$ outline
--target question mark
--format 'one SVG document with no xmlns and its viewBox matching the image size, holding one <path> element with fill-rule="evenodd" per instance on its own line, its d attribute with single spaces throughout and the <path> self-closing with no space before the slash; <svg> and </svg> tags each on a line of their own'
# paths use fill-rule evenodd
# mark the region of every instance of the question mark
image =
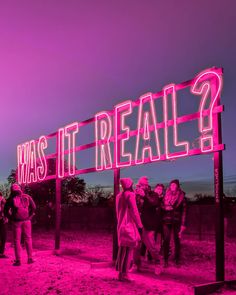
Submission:
<svg viewBox="0 0 236 295">
<path fill-rule="evenodd" d="M 220 75 L 216 71 L 212 70 L 205 70 L 197 76 L 193 86 L 192 85 L 191 92 L 194 94 L 202 96 L 200 103 L 199 110 L 200 115 L 199 122 L 199 130 L 201 134 L 200 144 L 202 152 L 209 152 L 213 150 L 213 138 L 212 134 L 213 128 L 212 112 L 214 107 L 217 102 L 217 98 L 219 97 L 220 92 L 222 88 L 222 79 Z M 203 121 L 205 116 L 207 120 L 208 118 L 207 122 Z M 210 102 L 207 107 L 207 102 Z"/>
</svg>

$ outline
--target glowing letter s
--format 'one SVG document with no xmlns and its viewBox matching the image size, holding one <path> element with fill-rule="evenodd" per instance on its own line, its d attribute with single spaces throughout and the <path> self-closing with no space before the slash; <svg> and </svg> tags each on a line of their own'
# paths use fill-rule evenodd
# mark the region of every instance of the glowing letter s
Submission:
<svg viewBox="0 0 236 295">
<path fill-rule="evenodd" d="M 47 162 L 45 156 L 44 151 L 47 147 L 48 145 L 47 140 L 45 136 L 41 136 L 39 139 L 38 144 L 38 148 L 39 164 L 37 168 L 37 172 L 38 180 L 43 181 L 45 178 L 47 174 L 48 169 L 47 164 Z"/>
</svg>

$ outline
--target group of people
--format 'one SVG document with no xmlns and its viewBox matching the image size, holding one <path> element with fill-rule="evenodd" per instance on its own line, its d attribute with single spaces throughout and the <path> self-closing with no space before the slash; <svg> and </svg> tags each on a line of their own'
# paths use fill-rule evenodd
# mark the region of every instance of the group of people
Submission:
<svg viewBox="0 0 236 295">
<path fill-rule="evenodd" d="M 155 272 L 159 274 L 161 260 L 160 253 L 163 254 L 164 267 L 168 267 L 168 262 L 170 254 L 170 245 L 171 235 L 173 231 L 175 249 L 174 258 L 177 267 L 180 263 L 180 242 L 181 236 L 186 227 L 185 221 L 186 219 L 186 201 L 185 194 L 182 190 L 178 179 L 172 180 L 166 190 L 163 184 L 157 184 L 152 191 L 146 176 L 140 178 L 135 188 L 133 188 L 133 181 L 129 178 L 124 178 L 120 179 L 120 183 L 122 190 L 116 197 L 116 208 L 117 224 L 118 244 L 119 248 L 117 257 L 116 268 L 119 272 L 118 280 L 129 280 L 128 273 L 134 266 L 139 270 L 141 266 L 141 257 L 146 251 L 155 264 Z M 161 252 L 157 247 L 157 240 L 158 234 L 160 237 L 160 246 Z"/>
<path fill-rule="evenodd" d="M 171 233 L 173 233 L 175 247 L 174 258 L 177 265 L 180 263 L 180 241 L 182 232 L 185 230 L 186 204 L 185 193 L 181 190 L 179 181 L 178 179 L 172 180 L 166 190 L 163 184 L 157 184 L 152 191 L 147 177 L 141 177 L 138 182 L 135 188 L 133 188 L 133 181 L 129 178 L 124 178 L 120 179 L 120 183 L 122 190 L 116 197 L 117 232 L 119 249 L 118 251 L 116 267 L 119 272 L 119 280 L 128 280 L 128 273 L 131 267 L 140 269 L 142 260 L 141 257 L 147 252 L 149 256 L 153 261 L 157 270 L 161 267 L 160 251 L 157 247 L 157 236 L 161 237 L 159 245 L 164 258 L 164 267 L 168 267 L 168 261 L 170 254 L 170 247 Z M 25 244 L 28 256 L 28 264 L 33 263 L 32 254 L 31 220 L 35 213 L 36 206 L 32 198 L 28 195 L 24 193 L 19 185 L 15 183 L 11 187 L 11 192 L 10 196 L 6 201 L 0 192 L 0 258 L 7 258 L 4 252 L 6 240 L 6 225 L 9 219 L 12 221 L 12 225 L 14 241 L 15 259 L 13 266 L 21 266 L 21 239 L 23 234 Z"/>
<path fill-rule="evenodd" d="M 32 256 L 32 237 L 31 222 L 32 218 L 35 214 L 36 206 L 32 198 L 27 194 L 23 193 L 22 189 L 18 184 L 14 183 L 11 187 L 11 191 L 10 196 L 7 200 L 3 197 L 0 191 L 0 258 L 8 258 L 5 254 L 5 248 L 7 233 L 6 227 L 9 219 L 12 223 L 14 243 L 15 260 L 13 264 L 15 266 L 21 266 L 21 247 L 22 237 L 23 237 L 28 257 L 27 263 L 30 264 L 34 262 Z"/>
</svg>

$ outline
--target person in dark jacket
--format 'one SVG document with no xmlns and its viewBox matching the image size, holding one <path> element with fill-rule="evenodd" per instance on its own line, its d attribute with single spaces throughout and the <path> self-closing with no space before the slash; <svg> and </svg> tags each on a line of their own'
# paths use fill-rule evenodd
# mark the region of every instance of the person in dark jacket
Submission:
<svg viewBox="0 0 236 295">
<path fill-rule="evenodd" d="M 138 183 L 138 187 L 136 190 L 136 195 L 140 195 L 142 197 L 141 218 L 143 226 L 142 239 L 143 245 L 141 245 L 141 249 L 139 250 L 141 255 L 145 254 L 147 248 L 149 252 L 151 257 L 156 265 L 155 273 L 158 269 L 158 265 L 160 261 L 159 258 L 159 254 L 156 246 L 155 239 L 155 232 L 157 229 L 159 220 L 158 219 L 157 210 L 160 206 L 159 198 L 156 193 L 152 191 L 149 185 L 147 177 L 141 177 Z M 136 252 L 135 259 L 135 263 L 137 266 L 139 269 L 141 261 Z"/>
<path fill-rule="evenodd" d="M 15 254 L 15 262 L 12 264 L 15 266 L 21 266 L 21 236 L 23 232 L 28 258 L 28 264 L 33 263 L 32 254 L 32 245 L 31 224 L 31 220 L 35 213 L 36 206 L 32 198 L 28 195 L 23 193 L 20 186 L 15 183 L 11 187 L 11 194 L 9 198 L 6 203 L 4 210 L 5 216 L 9 218 L 12 222 L 13 228 L 14 246 Z"/>
<path fill-rule="evenodd" d="M 158 235 L 160 235 L 160 253 L 163 254 L 163 244 L 164 238 L 163 233 L 162 216 L 162 208 L 161 208 L 164 197 L 165 188 L 163 184 L 159 183 L 155 185 L 154 192 L 157 196 L 159 201 L 159 206 L 156 207 L 156 213 L 157 217 L 155 235 L 155 240 L 157 243 L 158 239 Z"/>
<path fill-rule="evenodd" d="M 0 193 L 0 258 L 6 258 L 8 257 L 4 254 L 5 250 L 5 247 L 7 235 L 7 219 L 4 215 L 4 208 L 6 201 L 1 192 Z"/>
<path fill-rule="evenodd" d="M 173 230 L 175 249 L 175 261 L 176 265 L 179 265 L 180 259 L 180 240 L 182 232 L 185 230 L 186 210 L 186 202 L 185 193 L 181 190 L 179 181 L 180 180 L 176 179 L 171 181 L 169 186 L 165 194 L 162 204 L 162 217 L 163 223 L 164 245 L 164 266 L 167 267 L 168 265 L 169 250 L 170 244 L 171 233 Z"/>
</svg>

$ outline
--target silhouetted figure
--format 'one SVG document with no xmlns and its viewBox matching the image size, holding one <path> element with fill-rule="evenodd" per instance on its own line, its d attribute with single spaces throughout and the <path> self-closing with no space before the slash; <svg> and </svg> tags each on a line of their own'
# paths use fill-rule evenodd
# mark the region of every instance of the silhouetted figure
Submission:
<svg viewBox="0 0 236 295">
<path fill-rule="evenodd" d="M 140 240 L 140 234 L 142 230 L 142 225 L 139 213 L 137 207 L 136 202 L 136 198 L 132 187 L 133 183 L 130 178 L 121 178 L 120 181 L 123 191 L 117 195 L 116 200 L 117 229 L 118 243 L 119 248 L 118 251 L 117 262 L 116 266 L 119 273 L 118 279 L 121 281 L 125 281 L 129 279 L 127 274 L 130 267 L 133 254 L 133 250 L 138 244 Z"/>
<path fill-rule="evenodd" d="M 157 230 L 161 227 L 161 220 L 160 216 L 161 206 L 161 201 L 156 192 L 152 191 L 149 185 L 147 177 L 141 177 L 138 183 L 140 187 L 144 192 L 143 200 L 143 204 L 141 212 L 141 218 L 143 226 L 142 241 L 145 245 L 148 252 L 148 259 L 153 261 L 155 265 L 155 273 L 159 274 L 159 267 L 160 261 L 159 256 L 159 252 L 156 245 L 155 234 Z M 144 251 L 143 247 L 141 250 Z"/>
<path fill-rule="evenodd" d="M 165 194 L 162 205 L 162 213 L 164 240 L 164 266 L 167 267 L 168 265 L 169 252 L 171 233 L 173 230 L 175 249 L 175 261 L 176 265 L 179 265 L 180 259 L 180 240 L 182 232 L 185 230 L 186 210 L 186 203 L 185 194 L 180 187 L 179 181 L 180 180 L 176 179 L 171 181 L 169 186 Z"/>
<path fill-rule="evenodd" d="M 155 239 L 156 243 L 158 240 L 158 236 L 160 236 L 160 254 L 163 254 L 163 245 L 164 237 L 163 233 L 162 216 L 162 209 L 161 207 L 163 202 L 164 196 L 164 185 L 159 183 L 159 184 L 156 185 L 154 189 L 154 194 L 155 192 L 159 200 L 159 206 L 156 207 L 156 224 Z"/>
<path fill-rule="evenodd" d="M 0 258 L 7 258 L 7 257 L 4 252 L 5 252 L 5 247 L 7 235 L 7 224 L 8 220 L 7 217 L 4 216 L 4 208 L 6 201 L 1 192 L 0 193 Z"/>
<path fill-rule="evenodd" d="M 7 217 L 12 220 L 14 241 L 15 259 L 14 266 L 21 266 L 21 237 L 23 232 L 28 258 L 28 264 L 33 263 L 32 254 L 32 249 L 31 220 L 34 215 L 35 209 L 36 211 L 36 206 L 32 198 L 28 195 L 23 193 L 20 186 L 16 183 L 11 186 L 11 194 L 9 199 L 7 200 L 4 211 Z"/>
</svg>

